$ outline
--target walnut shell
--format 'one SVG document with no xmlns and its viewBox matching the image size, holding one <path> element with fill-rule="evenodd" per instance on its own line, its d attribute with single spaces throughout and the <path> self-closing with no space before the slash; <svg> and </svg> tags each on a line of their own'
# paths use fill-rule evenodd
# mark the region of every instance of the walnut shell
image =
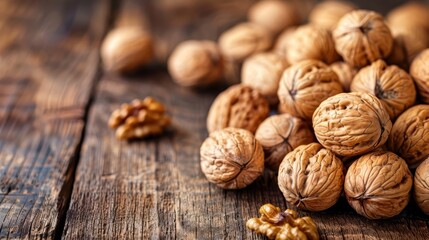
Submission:
<svg viewBox="0 0 429 240">
<path fill-rule="evenodd" d="M 355 76 L 351 85 L 351 91 L 369 93 L 375 95 L 381 102 L 392 120 L 396 119 L 401 113 L 410 107 L 413 106 L 416 98 L 416 91 L 414 85 L 414 81 L 408 73 L 396 66 L 388 66 L 383 60 L 379 60 L 360 70 Z"/>
<path fill-rule="evenodd" d="M 211 132 L 228 127 L 233 127 L 246 129 L 254 133 L 259 125 L 269 114 L 269 106 L 266 100 L 258 91 L 253 89 L 250 87 L 239 84 L 230 87 L 226 90 L 218 95 L 214 101 L 209 111 L 207 119 L 207 127 L 209 132 Z"/>
<path fill-rule="evenodd" d="M 426 4 L 415 2 L 409 2 L 411 3 L 406 3 L 390 11 L 387 17 L 387 21 L 390 26 L 410 26 L 419 27 L 423 28 L 423 32 L 429 33 L 429 8 Z"/>
<path fill-rule="evenodd" d="M 322 211 L 328 209 L 336 203 L 340 196 L 342 191 L 344 180 L 343 166 L 342 161 L 335 156 L 330 150 L 325 149 L 318 143 L 312 143 L 307 145 L 301 145 L 287 155 L 282 162 L 279 169 L 278 180 L 279 187 L 287 201 L 288 202 L 302 209 L 312 211 Z"/>
<path fill-rule="evenodd" d="M 420 99 L 423 103 L 429 103 L 429 49 L 425 49 L 427 50 L 422 51 L 414 60 L 411 64 L 410 69 L 410 73 L 411 75 L 414 79 Z"/>
<path fill-rule="evenodd" d="M 278 55 L 274 53 L 266 52 L 268 53 L 260 53 L 253 56 L 245 60 L 242 69 L 242 81 L 243 85 L 249 86 L 259 91 L 263 96 L 267 98 L 268 102 L 273 105 L 278 103 L 277 91 L 279 86 L 279 82 L 281 77 L 284 70 L 288 65 L 284 59 Z"/>
<path fill-rule="evenodd" d="M 388 142 L 388 146 L 390 150 L 396 153 L 406 160 L 406 161 L 410 167 L 415 167 L 429 156 L 429 105 L 416 105 L 400 115 L 394 124 Z"/>
<path fill-rule="evenodd" d="M 344 91 L 349 93 L 350 89 L 350 85 L 353 79 L 357 72 L 358 71 L 349 64 L 345 62 L 336 62 L 332 64 L 331 63 L 330 67 L 337 75 Z"/>
<path fill-rule="evenodd" d="M 262 146 L 265 154 L 265 165 L 272 170 L 277 171 L 286 154 L 290 152 L 298 146 L 315 142 L 315 138 L 311 129 L 307 124 L 307 123 L 300 119 L 287 114 L 283 114 L 279 115 L 272 115 L 261 123 L 256 132 L 255 137 Z"/>
<path fill-rule="evenodd" d="M 410 192 L 412 185 L 412 176 L 404 160 L 392 152 L 378 151 L 364 155 L 354 162 L 348 169 L 345 179 L 344 189 L 346 197 L 350 205 L 355 209 L 357 213 L 370 219 L 376 219 L 389 218 L 398 215 L 408 204 Z"/>
<path fill-rule="evenodd" d="M 264 157 L 262 148 L 259 143 L 255 140 L 253 134 L 246 130 L 234 128 L 225 128 L 225 129 L 213 132 L 203 143 L 200 150 L 201 162 L 201 168 L 207 179 L 221 188 L 228 189 L 240 189 L 246 187 L 262 174 L 264 169 Z"/>
<path fill-rule="evenodd" d="M 386 62 L 390 65 L 396 65 L 402 68 L 403 69 L 408 70 L 409 66 L 408 55 L 407 50 L 405 46 L 404 40 L 401 35 L 396 37 L 394 37 L 394 40 L 391 52 L 387 58 L 385 58 Z"/>
<path fill-rule="evenodd" d="M 219 46 L 223 55 L 227 58 L 236 61 L 240 62 L 252 55 L 256 53 L 265 51 L 269 49 L 272 45 L 273 40 L 270 32 L 261 26 L 253 23 L 241 23 L 230 29 L 222 34 L 219 39 Z"/>
<path fill-rule="evenodd" d="M 289 113 L 294 116 L 309 120 L 310 120 L 315 110 L 322 101 L 333 95 L 343 92 L 342 87 L 335 72 L 322 62 L 314 60 L 307 60 L 293 65 L 285 70 L 280 81 L 278 96 L 280 101 L 279 110 L 282 113 Z"/>
<path fill-rule="evenodd" d="M 333 36 L 335 43 L 335 47 L 338 53 L 343 57 L 344 61 L 355 67 L 363 67 L 379 59 L 387 57 L 390 53 L 393 45 L 393 38 L 391 33 L 382 16 L 375 12 L 364 10 L 356 10 L 345 15 L 339 22 L 333 32 Z"/>
<path fill-rule="evenodd" d="M 300 20 L 294 5 L 288 2 L 283 1 L 279 0 L 266 0 L 264 1 L 260 1 L 256 3 L 249 9 L 248 16 L 249 21 L 260 25 L 271 31 L 272 33 L 276 34 L 289 27 L 298 24 Z"/>
<path fill-rule="evenodd" d="M 329 98 L 321 103 L 314 113 L 313 118 L 313 126 L 316 137 L 323 146 L 331 150 L 336 154 L 340 156 L 354 156 L 366 153 L 375 149 L 381 146 L 386 142 L 392 127 L 392 123 L 388 114 L 380 101 L 375 96 L 365 93 L 354 92 L 352 93 L 342 93 Z"/>
<path fill-rule="evenodd" d="M 309 18 L 309 22 L 315 25 L 332 31 L 336 26 L 339 20 L 346 14 L 356 9 L 356 6 L 349 2 L 343 1 L 325 1 L 327 2 L 322 2 L 316 5 L 310 13 Z"/>
<path fill-rule="evenodd" d="M 168 70 L 174 81 L 180 85 L 193 87 L 194 86 L 205 86 L 217 81 L 222 77 L 223 71 L 222 57 L 216 43 L 211 41 L 199 41 L 191 40 L 180 43 L 173 52 L 168 61 Z"/>
<path fill-rule="evenodd" d="M 391 25 L 390 28 L 392 34 L 395 39 L 399 39 L 402 43 L 406 53 L 407 61 L 411 62 L 419 53 L 428 47 L 429 39 L 429 35 L 420 27 L 415 26 L 411 25 L 410 26 L 406 25 Z"/>
<path fill-rule="evenodd" d="M 335 62 L 339 57 L 335 50 L 335 46 L 331 34 L 328 30 L 311 25 L 304 25 L 297 28 L 288 39 L 286 43 L 287 52 L 285 52 L 287 61 L 292 64 L 297 63 L 304 60 L 319 60 L 324 62 L 328 64 Z"/>
<path fill-rule="evenodd" d="M 414 197 L 417 204 L 423 212 L 427 215 L 429 215 L 429 162 L 429 158 L 426 159 L 426 160 L 422 162 L 416 170 L 414 178 Z"/>
<path fill-rule="evenodd" d="M 115 29 L 108 33 L 101 47 L 101 55 L 105 68 L 109 71 L 125 73 L 137 70 L 138 68 L 152 60 L 153 56 L 153 44 L 151 36 L 138 27 L 124 27 Z"/>
<path fill-rule="evenodd" d="M 298 28 L 296 27 L 290 27 L 281 33 L 278 37 L 274 45 L 274 49 L 273 47 L 274 52 L 275 52 L 281 56 L 286 59 L 286 53 L 289 47 L 288 45 L 289 43 L 288 42 L 291 37 L 293 34 L 293 32 Z"/>
</svg>

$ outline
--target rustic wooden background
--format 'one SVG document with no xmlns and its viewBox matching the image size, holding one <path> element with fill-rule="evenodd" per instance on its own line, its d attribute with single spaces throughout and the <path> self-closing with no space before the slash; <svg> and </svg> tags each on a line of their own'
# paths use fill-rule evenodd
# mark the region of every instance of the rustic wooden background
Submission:
<svg viewBox="0 0 429 240">
<path fill-rule="evenodd" d="M 275 176 L 269 172 L 246 189 L 237 191 L 224 191 L 207 182 L 199 168 L 199 146 L 206 136 L 205 119 L 210 104 L 223 87 L 197 91 L 179 87 L 172 83 L 163 63 L 176 44 L 185 39 L 216 39 L 221 32 L 244 19 L 246 10 L 255 0 L 37 0 L 0 0 L 0 239 L 131 239 L 264 239 L 245 229 L 245 220 L 258 214 L 258 206 L 270 202 L 283 208 L 288 207 L 276 184 Z M 319 213 L 300 212 L 301 215 L 311 215 L 318 224 L 321 237 L 328 239 L 429 239 L 428 219 L 412 204 L 399 216 L 389 220 L 371 221 L 357 215 L 342 198 L 338 204 L 327 211 Z M 111 27 L 136 23 L 144 25 L 152 31 L 157 41 L 157 62 L 135 75 L 126 77 L 103 73 L 99 58 L 99 46 L 106 33 Z M 110 112 L 124 102 L 152 95 L 166 104 L 174 120 L 174 127 L 163 137 L 127 143 L 117 141 L 112 131 L 106 127 Z M 385 12 L 404 1 L 367 0 L 356 3 L 362 7 Z M 310 6 L 314 1 L 307 1 L 306 6 Z"/>
</svg>

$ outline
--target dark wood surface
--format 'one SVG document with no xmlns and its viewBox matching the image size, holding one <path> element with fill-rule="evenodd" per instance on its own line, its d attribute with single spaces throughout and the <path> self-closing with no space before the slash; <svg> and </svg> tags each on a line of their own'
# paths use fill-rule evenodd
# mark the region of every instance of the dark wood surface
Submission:
<svg viewBox="0 0 429 240">
<path fill-rule="evenodd" d="M 170 79 L 163 63 L 176 44 L 185 39 L 216 39 L 221 32 L 244 19 L 246 10 L 254 0 L 129 0 L 123 1 L 91 0 L 0 0 L 0 239 L 132 239 L 265 239 L 245 229 L 245 220 L 256 215 L 260 205 L 269 202 L 284 208 L 288 207 L 277 186 L 275 174 L 268 172 L 248 188 L 236 191 L 224 191 L 207 182 L 199 167 L 199 146 L 207 135 L 205 124 L 206 115 L 212 101 L 224 87 L 202 90 L 194 90 L 178 87 Z M 428 219 L 412 204 L 399 216 L 389 220 L 371 221 L 357 215 L 342 198 L 333 208 L 321 213 L 300 212 L 300 215 L 311 215 L 319 226 L 319 233 L 323 239 L 429 239 Z M 152 30 L 157 42 L 157 61 L 137 74 L 125 77 L 103 72 L 100 65 L 98 48 L 103 37 L 111 27 L 131 24 L 141 24 Z M 173 125 L 166 135 L 142 141 L 122 142 L 115 139 L 114 132 L 107 128 L 108 115 L 122 103 L 150 95 L 165 103 L 173 120 Z M 360 6 L 384 12 L 401 1 L 360 1 Z"/>
</svg>

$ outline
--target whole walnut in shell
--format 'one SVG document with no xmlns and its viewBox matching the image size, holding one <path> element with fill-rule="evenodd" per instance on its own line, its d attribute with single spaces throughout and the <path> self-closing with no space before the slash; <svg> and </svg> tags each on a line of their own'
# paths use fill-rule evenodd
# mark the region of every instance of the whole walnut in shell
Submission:
<svg viewBox="0 0 429 240">
<path fill-rule="evenodd" d="M 344 61 L 355 67 L 363 67 L 379 59 L 385 58 L 390 54 L 393 44 L 393 38 L 388 26 L 386 25 L 382 16 L 375 12 L 364 10 L 356 10 L 345 15 L 339 22 L 333 32 L 333 36 L 335 43 L 335 47 L 338 53 L 343 57 Z"/>
<path fill-rule="evenodd" d="M 286 154 L 290 152 L 298 146 L 311 143 L 316 142 L 311 129 L 307 124 L 307 123 L 300 119 L 287 114 L 282 114 L 280 115 L 274 115 L 269 117 L 261 123 L 256 132 L 255 137 L 262 146 L 265 154 L 265 165 L 269 168 L 276 171 L 278 170 L 279 166 Z"/>
<path fill-rule="evenodd" d="M 388 142 L 388 146 L 390 150 L 396 153 L 406 160 L 406 161 L 410 167 L 415 167 L 429 156 L 429 105 L 417 105 L 403 112 L 394 123 Z"/>
<path fill-rule="evenodd" d="M 284 70 L 288 65 L 284 59 L 275 53 L 268 52 L 266 53 L 260 53 L 253 56 L 245 60 L 242 69 L 242 81 L 243 85 L 249 86 L 259 91 L 263 96 L 267 98 L 268 102 L 273 105 L 278 103 L 277 91 L 279 86 L 279 82 L 281 77 Z"/>
<path fill-rule="evenodd" d="M 317 26 L 324 28 L 328 30 L 333 30 L 336 26 L 339 20 L 346 14 L 356 9 L 356 6 L 349 2 L 345 1 L 326 1 L 320 3 L 316 5 L 310 13 L 309 18 L 309 22 Z"/>
<path fill-rule="evenodd" d="M 269 114 L 269 106 L 267 101 L 258 91 L 253 89 L 250 87 L 239 84 L 230 87 L 226 90 L 218 95 L 214 101 L 209 111 L 207 119 L 207 127 L 209 132 L 211 132 L 228 127 L 242 128 L 250 131 L 254 133 L 259 125 Z"/>
<path fill-rule="evenodd" d="M 426 4 L 415 2 L 411 2 L 402 5 L 396 8 L 389 12 L 387 16 L 387 21 L 390 26 L 403 26 L 418 27 L 422 28 L 423 32 L 426 32 L 426 34 L 429 34 L 429 8 Z"/>
<path fill-rule="evenodd" d="M 334 205 L 340 197 L 343 187 L 344 179 L 343 166 L 342 161 L 338 158 L 329 150 L 325 149 L 318 143 L 312 143 L 307 145 L 301 145 L 287 155 L 282 162 L 279 169 L 278 180 L 279 187 L 287 201 L 288 202 L 302 209 L 312 211 L 322 211 L 327 209 Z"/>
<path fill-rule="evenodd" d="M 224 189 L 240 189 L 246 187 L 262 174 L 264 169 L 264 156 L 262 148 L 259 143 L 255 140 L 253 134 L 246 130 L 234 128 L 228 128 L 211 133 L 203 143 L 200 150 L 201 162 L 201 169 L 209 181 Z"/>
<path fill-rule="evenodd" d="M 347 200 L 351 206 L 355 209 L 357 213 L 370 219 L 378 219 L 389 218 L 397 215 L 405 208 L 408 203 L 412 184 L 412 176 L 404 160 L 395 154 L 390 152 L 381 151 L 377 151 L 365 155 L 356 160 L 348 169 L 345 179 L 344 189 Z"/>
<path fill-rule="evenodd" d="M 248 16 L 249 21 L 260 25 L 271 31 L 272 33 L 276 34 L 280 32 L 288 27 L 298 24 L 300 20 L 294 5 L 288 2 L 283 1 L 279 0 L 267 0 L 263 1 L 260 1 L 256 3 L 249 9 Z"/>
<path fill-rule="evenodd" d="M 414 85 L 414 81 L 408 73 L 396 66 L 389 66 L 382 60 L 378 60 L 370 65 L 361 69 L 355 76 L 351 85 L 351 91 L 356 92 L 363 92 L 375 95 L 381 102 L 392 120 L 393 120 L 409 107 L 413 106 L 416 98 L 416 91 Z"/>
<path fill-rule="evenodd" d="M 420 99 L 423 103 L 429 103 L 429 49 L 426 49 L 417 56 L 411 64 L 410 69 L 410 73 L 411 75 L 414 79 L 418 92 Z"/>
<path fill-rule="evenodd" d="M 321 103 L 314 113 L 313 118 L 313 126 L 316 137 L 323 146 L 333 151 L 337 155 L 346 157 L 360 155 L 371 151 L 381 146 L 386 142 L 392 127 L 392 123 L 388 114 L 380 101 L 373 95 L 365 93 L 354 92 L 352 93 L 342 93 L 329 98 Z"/>
<path fill-rule="evenodd" d="M 401 42 L 405 51 L 407 61 L 411 62 L 419 53 L 428 47 L 429 39 L 429 35 L 420 27 L 415 26 L 411 25 L 410 26 L 406 25 L 390 25 L 390 29 L 395 40 Z"/>
<path fill-rule="evenodd" d="M 314 60 L 306 60 L 293 65 L 285 70 L 280 81 L 278 96 L 280 101 L 279 110 L 282 113 L 289 113 L 294 116 L 309 120 L 310 120 L 315 110 L 322 101 L 333 95 L 343 92 L 343 89 L 335 72 L 322 62 Z"/>
<path fill-rule="evenodd" d="M 286 47 L 287 49 L 285 53 L 287 61 L 292 64 L 297 63 L 304 60 L 319 60 L 324 62 L 328 64 L 335 62 L 339 56 L 335 50 L 335 46 L 331 34 L 328 30 L 311 25 L 304 25 L 297 28 L 291 35 L 288 39 L 286 43 Z"/>
<path fill-rule="evenodd" d="M 173 52 L 168 61 L 168 70 L 174 81 L 180 85 L 185 86 L 205 86 L 217 81 L 222 77 L 223 69 L 222 57 L 216 43 L 211 41 L 199 41 L 191 40 L 180 43 Z"/>
<path fill-rule="evenodd" d="M 274 49 L 273 47 L 274 52 L 286 59 L 286 54 L 289 47 L 289 43 L 288 42 L 293 33 L 297 28 L 295 27 L 290 27 L 281 33 L 278 37 L 274 45 Z"/>
<path fill-rule="evenodd" d="M 345 62 L 336 62 L 332 64 L 331 63 L 330 67 L 337 75 L 345 93 L 350 91 L 350 85 L 353 79 L 357 72 L 358 71 L 349 64 Z"/>
<path fill-rule="evenodd" d="M 386 60 L 386 62 L 390 65 L 396 65 L 402 68 L 403 69 L 408 70 L 409 66 L 408 55 L 404 40 L 402 36 L 395 36 L 393 44 L 392 49 L 388 57 L 384 59 Z"/>
<path fill-rule="evenodd" d="M 234 61 L 240 62 L 253 54 L 265 51 L 271 48 L 273 39 L 271 33 L 263 27 L 253 23 L 241 23 L 223 33 L 219 39 L 219 46 L 223 55 L 227 58 Z"/>
<path fill-rule="evenodd" d="M 414 197 L 417 204 L 423 212 L 427 215 L 429 215 L 429 158 L 426 159 L 426 160 L 422 162 L 416 170 L 414 178 Z"/>
</svg>

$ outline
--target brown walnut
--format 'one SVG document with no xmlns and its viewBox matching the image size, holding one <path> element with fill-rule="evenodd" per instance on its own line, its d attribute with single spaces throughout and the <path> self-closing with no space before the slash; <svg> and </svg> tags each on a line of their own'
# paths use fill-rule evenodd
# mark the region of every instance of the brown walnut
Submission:
<svg viewBox="0 0 429 240">
<path fill-rule="evenodd" d="M 351 91 L 369 93 L 375 95 L 381 102 L 388 113 L 392 121 L 404 111 L 410 107 L 413 106 L 416 98 L 416 91 L 414 85 L 414 81 L 408 73 L 396 66 L 389 66 L 382 60 L 378 60 L 370 65 L 361 69 L 355 76 L 351 85 Z"/>
<path fill-rule="evenodd" d="M 343 89 L 335 72 L 322 62 L 314 60 L 306 60 L 293 65 L 285 70 L 280 81 L 278 92 L 279 102 L 280 100 L 279 109 L 280 113 L 288 113 L 294 116 L 309 120 L 310 120 L 315 110 L 322 101 L 333 95 L 343 92 Z"/>
<path fill-rule="evenodd" d="M 349 2 L 345 1 L 326 1 L 320 3 L 316 5 L 310 13 L 309 18 L 309 22 L 315 25 L 332 31 L 336 26 L 339 20 L 346 14 L 356 9 L 356 6 Z"/>
<path fill-rule="evenodd" d="M 314 113 L 313 118 L 313 126 L 316 137 L 323 146 L 333 151 L 337 155 L 346 157 L 360 155 L 373 150 L 381 146 L 386 142 L 392 127 L 392 123 L 388 114 L 380 101 L 373 95 L 365 93 L 354 92 L 352 93 L 342 93 L 329 98 L 321 103 Z"/>
<path fill-rule="evenodd" d="M 228 189 L 240 189 L 246 187 L 262 174 L 264 169 L 264 157 L 262 147 L 255 139 L 252 133 L 244 129 L 230 128 L 226 128 L 221 130 L 213 132 L 203 143 L 200 150 L 201 162 L 201 168 L 207 179 L 221 188 Z"/>
<path fill-rule="evenodd" d="M 429 36 L 422 28 L 411 25 L 410 26 L 404 25 L 390 25 L 390 29 L 395 40 L 402 42 L 406 55 L 407 62 L 411 62 L 421 51 L 425 50 L 428 46 L 429 40 Z"/>
<path fill-rule="evenodd" d="M 216 43 L 211 41 L 199 41 L 191 40 L 180 43 L 173 52 L 168 61 L 168 70 L 174 81 L 180 85 L 193 87 L 194 86 L 205 86 L 217 81 L 222 77 L 223 71 L 223 63 L 221 55 Z"/>
<path fill-rule="evenodd" d="M 357 72 L 358 71 L 349 64 L 345 62 L 336 62 L 332 64 L 331 63 L 330 67 L 337 75 L 345 93 L 350 91 L 350 85 L 353 79 Z"/>
<path fill-rule="evenodd" d="M 318 143 L 312 143 L 307 145 L 302 145 L 286 155 L 279 168 L 278 179 L 279 187 L 285 197 L 286 201 L 302 209 L 310 211 L 322 211 L 327 209 L 334 205 L 340 197 L 343 187 L 344 180 L 343 165 L 342 161 L 334 155 L 334 153 L 327 149 L 325 149 Z"/>
<path fill-rule="evenodd" d="M 402 68 L 403 69 L 408 70 L 409 66 L 408 55 L 404 40 L 402 36 L 395 36 L 394 39 L 392 49 L 388 57 L 384 59 L 386 60 L 386 62 L 390 65 L 396 65 Z"/>
<path fill-rule="evenodd" d="M 256 132 L 255 137 L 263 147 L 265 155 L 265 166 L 273 170 L 277 171 L 286 154 L 290 152 L 298 146 L 311 143 L 315 141 L 312 131 L 305 121 L 287 114 L 282 114 L 280 115 L 274 115 L 268 118 L 261 123 Z"/>
<path fill-rule="evenodd" d="M 347 172 L 345 180 L 344 189 L 346 197 L 350 205 L 355 209 L 357 213 L 370 219 L 378 219 L 389 218 L 398 215 L 408 204 L 410 192 L 412 185 L 412 176 L 405 161 L 393 153 L 382 151 L 376 151 L 362 156 L 351 165 Z"/>
<path fill-rule="evenodd" d="M 403 112 L 394 123 L 388 142 L 388 146 L 390 150 L 396 153 L 406 160 L 406 161 L 410 167 L 415 167 L 423 161 L 429 156 L 429 105 L 417 105 Z"/>
<path fill-rule="evenodd" d="M 422 32 L 429 34 L 429 8 L 426 4 L 415 2 L 409 2 L 411 3 L 406 3 L 396 8 L 389 12 L 387 16 L 387 21 L 390 26 L 402 26 L 417 27 L 422 28 Z"/>
<path fill-rule="evenodd" d="M 279 208 L 271 204 L 265 204 L 258 210 L 262 217 L 249 219 L 246 223 L 246 227 L 249 229 L 266 236 L 270 239 L 283 240 L 318 240 L 319 238 L 317 227 L 311 217 L 306 217 L 298 218 L 297 212 L 290 209 L 281 212 Z"/>
<path fill-rule="evenodd" d="M 416 170 L 414 178 L 414 197 L 417 204 L 423 212 L 427 215 L 429 215 L 429 158 L 426 159 L 426 160 L 422 162 Z"/>
<path fill-rule="evenodd" d="M 281 33 L 278 37 L 274 45 L 273 51 L 281 56 L 286 59 L 286 53 L 289 47 L 288 48 L 289 43 L 288 42 L 291 37 L 293 34 L 293 32 L 298 28 L 296 27 L 290 27 Z"/>
<path fill-rule="evenodd" d="M 338 53 L 343 57 L 344 61 L 355 67 L 363 67 L 379 59 L 385 58 L 390 54 L 393 44 L 393 38 L 391 33 L 382 16 L 375 12 L 364 10 L 356 10 L 347 14 L 342 18 L 333 32 L 333 36 L 335 43 L 335 47 Z"/>
<path fill-rule="evenodd" d="M 429 103 L 429 49 L 425 49 L 427 50 L 422 51 L 414 60 L 411 64 L 410 69 L 410 73 L 411 75 L 414 79 L 420 99 L 423 103 Z"/>
<path fill-rule="evenodd" d="M 269 114 L 269 106 L 267 101 L 258 91 L 253 89 L 250 87 L 239 84 L 232 86 L 217 96 L 212 105 L 209 111 L 207 119 L 207 127 L 209 132 L 211 132 L 228 127 L 233 127 L 246 129 L 254 133 L 259 125 Z"/>
</svg>

